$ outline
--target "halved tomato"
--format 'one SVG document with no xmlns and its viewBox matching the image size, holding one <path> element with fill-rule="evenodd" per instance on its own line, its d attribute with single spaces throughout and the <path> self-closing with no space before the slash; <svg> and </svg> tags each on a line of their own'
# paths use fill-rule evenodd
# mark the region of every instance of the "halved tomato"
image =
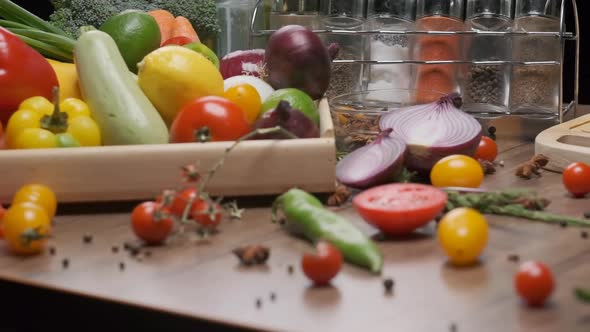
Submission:
<svg viewBox="0 0 590 332">
<path fill-rule="evenodd" d="M 364 191 L 357 195 L 353 200 L 353 204 L 356 210 L 365 221 L 381 230 L 384 233 L 391 235 L 402 235 L 410 233 L 434 219 L 444 208 L 447 201 L 447 196 L 445 192 L 432 186 L 420 184 L 406 183 L 398 183 L 378 186 Z"/>
</svg>

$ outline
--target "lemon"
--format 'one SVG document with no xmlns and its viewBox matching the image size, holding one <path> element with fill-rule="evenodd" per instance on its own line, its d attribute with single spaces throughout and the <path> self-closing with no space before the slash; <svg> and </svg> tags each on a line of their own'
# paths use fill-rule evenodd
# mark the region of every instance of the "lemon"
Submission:
<svg viewBox="0 0 590 332">
<path fill-rule="evenodd" d="M 223 77 L 216 67 L 204 56 L 199 53 L 180 46 L 172 45 L 157 49 L 146 56 L 138 65 L 138 83 L 144 93 L 156 108 L 169 127 L 182 106 L 195 99 L 205 96 L 222 96 L 224 91 Z"/>
</svg>

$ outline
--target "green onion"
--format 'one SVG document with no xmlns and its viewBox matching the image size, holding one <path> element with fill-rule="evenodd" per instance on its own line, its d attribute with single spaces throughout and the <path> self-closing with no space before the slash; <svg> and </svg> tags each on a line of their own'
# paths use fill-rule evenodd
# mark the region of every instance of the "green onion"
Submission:
<svg viewBox="0 0 590 332">
<path fill-rule="evenodd" d="M 65 32 L 21 7 L 11 1 L 7 0 L 0 0 L 0 16 L 5 18 L 5 19 L 19 23 L 25 24 L 31 27 L 39 29 L 43 31 L 54 33 L 63 36 L 67 36 Z"/>
<path fill-rule="evenodd" d="M 58 35 L 38 30 L 27 29 L 13 28 L 8 28 L 8 30 L 20 36 L 24 36 L 32 38 L 41 41 L 59 48 L 69 53 L 73 53 L 73 50 L 76 42 L 72 39 Z"/>
<path fill-rule="evenodd" d="M 52 59 L 53 59 L 65 62 L 73 62 L 73 57 L 72 53 L 68 53 L 57 47 L 34 39 L 24 36 L 16 34 L 23 41 L 43 55 Z"/>
<path fill-rule="evenodd" d="M 10 28 L 15 28 L 30 29 L 34 29 L 24 24 L 12 21 L 0 19 L 0 25 L 1 27 Z"/>
</svg>

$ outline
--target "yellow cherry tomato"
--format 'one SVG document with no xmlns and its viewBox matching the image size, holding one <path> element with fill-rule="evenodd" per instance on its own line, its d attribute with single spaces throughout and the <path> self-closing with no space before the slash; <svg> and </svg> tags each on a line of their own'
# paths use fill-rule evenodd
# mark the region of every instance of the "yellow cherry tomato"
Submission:
<svg viewBox="0 0 590 332">
<path fill-rule="evenodd" d="M 6 131 L 6 146 L 9 148 L 15 148 L 14 144 L 17 136 L 26 128 L 40 128 L 40 120 L 43 115 L 35 111 L 31 110 L 26 110 L 22 109 L 15 112 L 10 118 L 7 124 Z"/>
<path fill-rule="evenodd" d="M 67 132 L 71 134 L 82 146 L 101 146 L 101 134 L 100 130 L 98 126 L 94 120 L 88 116 L 78 116 L 68 120 L 69 125 Z"/>
<path fill-rule="evenodd" d="M 44 97 L 39 96 L 35 96 L 24 100 L 19 106 L 19 110 L 30 110 L 44 114 L 51 115 L 52 111 L 53 113 L 54 105 L 49 100 Z"/>
<path fill-rule="evenodd" d="M 68 113 L 68 119 L 74 118 L 78 116 L 85 116 L 90 117 L 91 113 L 89 108 L 85 102 L 79 99 L 75 98 L 67 98 L 60 103 L 60 111 Z"/>
<path fill-rule="evenodd" d="M 36 149 L 53 148 L 57 147 L 57 142 L 56 135 L 50 131 L 40 128 L 26 128 L 17 136 L 14 142 L 14 148 L 19 149 Z"/>
<path fill-rule="evenodd" d="M 4 238 L 8 246 L 13 253 L 29 255 L 40 253 L 45 247 L 51 228 L 51 224 L 50 219 L 44 209 L 37 205 L 32 203 L 19 203 L 11 206 L 6 212 L 2 221 L 2 225 Z"/>
<path fill-rule="evenodd" d="M 432 169 L 430 175 L 432 185 L 439 187 L 467 187 L 476 188 L 480 186 L 483 181 L 484 173 L 482 168 L 478 161 L 468 156 L 462 155 L 451 155 L 439 160 Z"/>
<path fill-rule="evenodd" d="M 469 265 L 475 263 L 478 259 L 487 245 L 488 239 L 488 225 L 484 216 L 474 209 L 468 208 L 456 208 L 445 214 L 438 224 L 437 234 L 438 242 L 448 257 L 451 263 L 457 265 Z"/>
<path fill-rule="evenodd" d="M 261 98 L 258 92 L 252 85 L 248 84 L 240 84 L 226 90 L 223 96 L 227 99 L 231 100 L 241 108 L 246 116 L 247 120 L 251 123 L 255 121 L 258 117 L 261 111 L 262 103 Z"/>
<path fill-rule="evenodd" d="M 55 216 L 57 207 L 57 201 L 56 196 L 52 189 L 45 185 L 41 184 L 28 184 L 21 187 L 15 194 L 13 199 L 12 204 L 17 204 L 29 202 L 41 206 L 45 210 L 49 218 L 53 218 Z"/>
</svg>

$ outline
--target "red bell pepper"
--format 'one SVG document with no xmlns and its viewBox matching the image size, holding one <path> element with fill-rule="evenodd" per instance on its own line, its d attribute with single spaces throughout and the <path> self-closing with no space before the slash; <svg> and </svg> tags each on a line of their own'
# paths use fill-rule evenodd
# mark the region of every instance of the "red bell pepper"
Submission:
<svg viewBox="0 0 590 332">
<path fill-rule="evenodd" d="M 6 124 L 10 116 L 17 110 L 20 103 L 27 98 L 35 96 L 42 96 L 52 101 L 52 91 L 55 86 L 59 86 L 57 76 L 49 62 L 39 53 L 9 31 L 0 27 L 0 121 L 4 124 Z"/>
</svg>

